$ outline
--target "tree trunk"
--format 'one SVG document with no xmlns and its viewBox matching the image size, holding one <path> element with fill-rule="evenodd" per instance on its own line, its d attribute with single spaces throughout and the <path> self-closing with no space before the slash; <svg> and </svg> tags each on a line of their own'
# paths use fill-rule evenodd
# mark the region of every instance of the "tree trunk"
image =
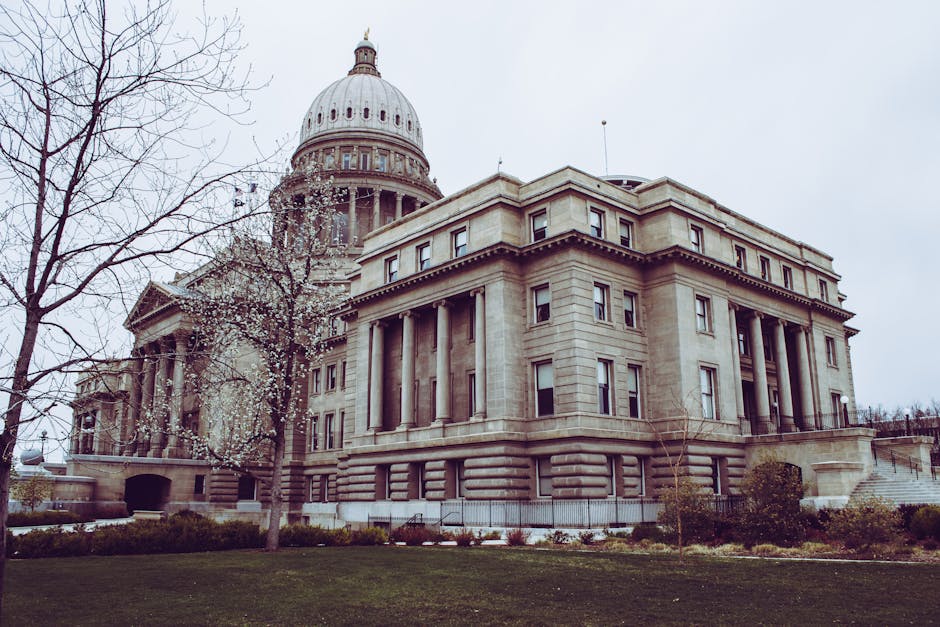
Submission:
<svg viewBox="0 0 940 627">
<path fill-rule="evenodd" d="M 268 529 L 266 534 L 265 551 L 278 551 L 279 545 L 280 521 L 283 509 L 283 492 L 281 484 L 285 455 L 285 437 L 283 423 L 281 423 L 274 438 L 274 444 L 271 485 L 271 500 Z"/>
</svg>

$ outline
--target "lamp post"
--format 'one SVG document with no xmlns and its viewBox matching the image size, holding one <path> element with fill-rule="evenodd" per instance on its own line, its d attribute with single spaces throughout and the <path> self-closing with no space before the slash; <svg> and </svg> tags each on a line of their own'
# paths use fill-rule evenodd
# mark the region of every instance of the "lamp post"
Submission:
<svg viewBox="0 0 940 627">
<path fill-rule="evenodd" d="M 903 411 L 905 417 L 906 429 L 906 435 L 911 436 L 911 424 L 910 426 L 911 409 L 906 407 Z"/>
<path fill-rule="evenodd" d="M 843 413 L 843 427 L 850 427 L 849 418 L 847 406 L 849 399 L 847 395 L 843 395 L 839 398 L 842 405 Z"/>
<path fill-rule="evenodd" d="M 45 429 L 41 433 L 40 437 L 41 443 L 41 454 L 44 459 L 44 449 L 45 443 L 48 437 L 48 433 Z"/>
</svg>

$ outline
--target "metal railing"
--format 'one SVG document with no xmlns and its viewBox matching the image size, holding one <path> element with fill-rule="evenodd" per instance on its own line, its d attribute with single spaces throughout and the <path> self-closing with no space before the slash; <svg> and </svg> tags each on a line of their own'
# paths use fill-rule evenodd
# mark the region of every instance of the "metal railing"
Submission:
<svg viewBox="0 0 940 627">
<path fill-rule="evenodd" d="M 417 513 L 408 518 L 400 517 L 395 517 L 388 515 L 369 515 L 367 520 L 369 526 L 380 527 L 390 532 L 400 527 L 406 526 L 419 527 L 423 527 L 434 530 L 439 530 L 440 526 L 440 522 L 432 522 L 426 519 L 423 514 Z"/>
<path fill-rule="evenodd" d="M 897 473 L 900 466 L 902 472 L 906 471 L 915 476 L 915 479 L 919 479 L 922 473 L 926 476 L 928 472 L 933 480 L 937 480 L 937 474 L 936 469 L 932 464 L 925 470 L 923 462 L 919 459 L 906 454 L 897 452 L 891 449 L 884 449 L 873 444 L 873 459 L 875 467 L 881 467 L 879 460 L 884 464 L 890 464 L 892 472 Z"/>
</svg>

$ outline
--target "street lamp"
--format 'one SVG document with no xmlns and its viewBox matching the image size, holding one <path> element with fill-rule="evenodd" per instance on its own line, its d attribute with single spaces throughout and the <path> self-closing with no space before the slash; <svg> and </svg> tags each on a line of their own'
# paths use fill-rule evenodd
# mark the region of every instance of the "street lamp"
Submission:
<svg viewBox="0 0 940 627">
<path fill-rule="evenodd" d="M 906 427 L 906 435 L 911 436 L 911 430 L 910 419 L 912 411 L 910 408 L 906 408 L 902 411 L 905 417 Z"/>
<path fill-rule="evenodd" d="M 847 406 L 849 400 L 848 396 L 843 394 L 840 398 L 840 401 L 842 405 L 843 411 L 843 415 L 844 427 L 849 427 L 849 418 Z"/>
<path fill-rule="evenodd" d="M 40 437 L 41 443 L 41 453 L 44 458 L 44 446 L 46 441 L 48 437 L 48 433 L 45 429 L 41 433 Z"/>
</svg>

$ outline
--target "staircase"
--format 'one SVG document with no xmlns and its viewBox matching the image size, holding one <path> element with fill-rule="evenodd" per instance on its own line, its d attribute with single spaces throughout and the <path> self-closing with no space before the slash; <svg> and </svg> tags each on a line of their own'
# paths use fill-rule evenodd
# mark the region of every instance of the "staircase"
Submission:
<svg viewBox="0 0 940 627">
<path fill-rule="evenodd" d="M 886 468 L 882 467 L 872 473 L 870 477 L 860 482 L 851 495 L 851 500 L 872 497 L 879 497 L 894 505 L 907 504 L 940 504 L 940 480 L 934 480 L 929 471 L 925 476 L 922 472 L 918 478 L 909 469 L 898 467 L 897 472 L 893 471 L 890 466 Z"/>
</svg>

